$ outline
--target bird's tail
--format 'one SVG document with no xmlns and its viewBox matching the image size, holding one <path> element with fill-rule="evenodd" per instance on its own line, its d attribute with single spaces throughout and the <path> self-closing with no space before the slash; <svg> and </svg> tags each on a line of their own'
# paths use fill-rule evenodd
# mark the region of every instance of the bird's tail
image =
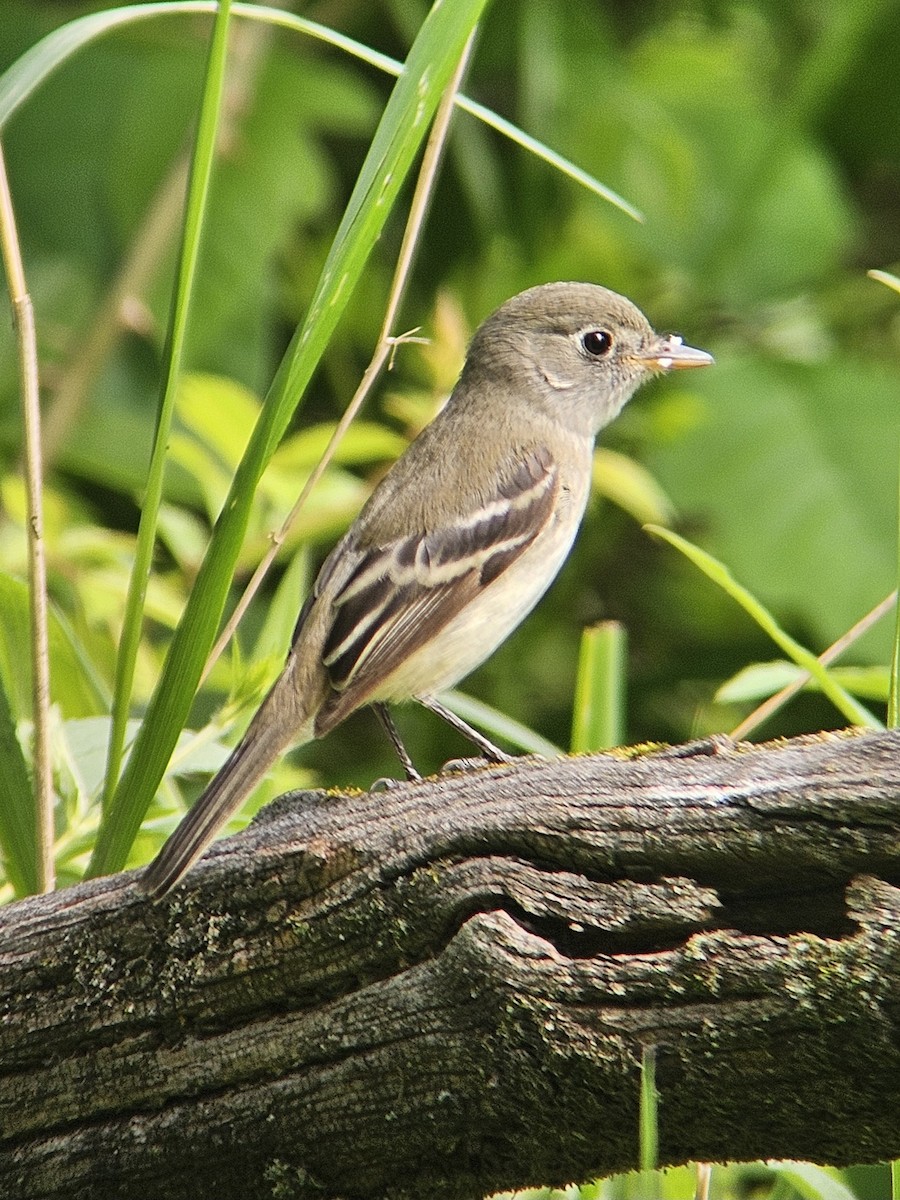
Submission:
<svg viewBox="0 0 900 1200">
<path fill-rule="evenodd" d="M 291 744 L 299 744 L 312 738 L 311 721 L 298 718 L 294 696 L 289 695 L 292 683 L 287 670 L 278 680 L 265 698 L 242 739 L 228 759 L 140 877 L 137 885 L 153 899 L 160 899 L 174 886 L 210 843 L 218 830 L 265 775 L 270 766 Z"/>
</svg>

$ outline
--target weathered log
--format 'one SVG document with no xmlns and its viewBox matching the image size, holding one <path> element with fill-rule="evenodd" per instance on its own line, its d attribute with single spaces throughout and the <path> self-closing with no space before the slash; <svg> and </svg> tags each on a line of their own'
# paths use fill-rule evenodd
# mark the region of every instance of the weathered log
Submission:
<svg viewBox="0 0 900 1200">
<path fill-rule="evenodd" d="M 627 759 L 606 755 L 542 762 L 531 760 L 372 794 L 299 793 L 271 805 L 244 834 L 220 842 L 167 901 L 151 905 L 125 873 L 0 910 L 0 1194 L 6 1197 L 112 1198 L 478 1196 L 502 1188 L 582 1179 L 635 1165 L 641 1053 L 656 1046 L 662 1161 L 793 1157 L 838 1163 L 900 1156 L 900 892 L 900 734 L 812 737 L 764 747 L 699 746 Z"/>
</svg>

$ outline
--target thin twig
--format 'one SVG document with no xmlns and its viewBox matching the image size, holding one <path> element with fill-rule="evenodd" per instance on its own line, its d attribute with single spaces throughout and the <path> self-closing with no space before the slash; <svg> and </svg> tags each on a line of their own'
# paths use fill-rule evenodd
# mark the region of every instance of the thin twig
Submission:
<svg viewBox="0 0 900 1200">
<path fill-rule="evenodd" d="M 804 671 L 790 683 L 761 704 L 734 729 L 729 736 L 736 740 L 744 739 L 765 720 L 769 718 L 808 684 L 812 676 Z M 896 602 L 898 594 L 895 590 L 858 621 L 818 657 L 822 665 L 827 666 L 838 658 L 879 620 L 891 610 Z"/>
<path fill-rule="evenodd" d="M 698 1162 L 696 1165 L 696 1177 L 695 1200 L 709 1200 L 712 1175 L 712 1166 L 710 1163 Z"/>
<path fill-rule="evenodd" d="M 385 364 L 392 356 L 398 344 L 412 339 L 410 335 L 391 336 L 409 276 L 415 250 L 421 232 L 446 140 L 456 96 L 467 68 L 476 32 L 474 29 L 461 56 L 455 72 L 439 104 L 425 149 L 395 270 L 382 326 L 373 356 L 352 399 L 343 413 L 321 458 L 305 483 L 294 505 L 278 530 L 271 535 L 271 545 L 254 572 L 208 658 L 201 680 L 202 684 L 225 649 L 304 505 L 330 463 L 342 439 L 366 398 Z"/>
<path fill-rule="evenodd" d="M 52 891 L 55 880 L 53 849 L 54 835 L 54 804 L 50 736 L 50 684 L 46 569 L 43 535 L 42 475 L 40 437 L 39 380 L 34 312 L 26 284 L 4 156 L 0 145 L 0 238 L 17 337 L 22 385 L 28 548 L 34 741 L 33 769 L 36 811 L 36 860 L 38 889 L 43 892 Z"/>
</svg>

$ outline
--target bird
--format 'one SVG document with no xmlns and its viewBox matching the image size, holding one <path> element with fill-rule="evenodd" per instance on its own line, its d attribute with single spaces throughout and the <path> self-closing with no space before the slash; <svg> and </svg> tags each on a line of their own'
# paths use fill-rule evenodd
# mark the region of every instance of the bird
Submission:
<svg viewBox="0 0 900 1200">
<path fill-rule="evenodd" d="M 166 894 L 205 850 L 219 828 L 288 748 L 325 736 L 361 706 L 374 706 L 411 781 L 420 778 L 391 720 L 389 705 L 417 699 L 467 736 L 490 762 L 508 761 L 505 754 L 443 706 L 438 697 L 480 665 L 524 619 L 551 584 L 571 549 L 589 497 L 595 436 L 615 418 L 640 385 L 654 374 L 712 364 L 712 355 L 684 344 L 678 335 L 658 335 L 631 300 L 595 283 L 561 282 L 534 286 L 503 303 L 474 333 L 460 376 L 447 402 L 383 477 L 346 533 L 325 560 L 299 613 L 285 665 L 235 749 L 139 879 L 140 889 L 156 900 Z"/>
</svg>

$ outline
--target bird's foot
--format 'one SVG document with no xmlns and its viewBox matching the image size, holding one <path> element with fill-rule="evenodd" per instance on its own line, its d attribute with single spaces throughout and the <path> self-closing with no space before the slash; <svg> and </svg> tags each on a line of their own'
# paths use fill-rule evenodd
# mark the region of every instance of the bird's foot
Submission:
<svg viewBox="0 0 900 1200">
<path fill-rule="evenodd" d="M 422 782 L 422 776 L 417 773 L 413 776 L 409 776 L 405 779 L 399 779 L 392 777 L 380 777 L 373 781 L 368 790 L 371 792 L 386 791 L 387 792 L 392 791 L 409 783 L 418 783 Z"/>
<path fill-rule="evenodd" d="M 440 768 L 439 774 L 450 774 L 465 773 L 486 768 L 497 765 L 503 765 L 514 761 L 512 756 L 504 755 L 498 758 L 483 756 L 460 757 L 449 760 Z"/>
</svg>

